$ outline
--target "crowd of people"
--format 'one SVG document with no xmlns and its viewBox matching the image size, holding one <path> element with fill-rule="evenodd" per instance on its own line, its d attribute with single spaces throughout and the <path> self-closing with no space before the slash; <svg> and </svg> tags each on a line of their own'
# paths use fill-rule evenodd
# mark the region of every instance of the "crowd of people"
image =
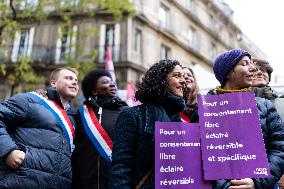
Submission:
<svg viewBox="0 0 284 189">
<path fill-rule="evenodd" d="M 158 61 L 148 69 L 138 87 L 134 97 L 143 104 L 129 108 L 117 95 L 117 87 L 109 72 L 97 69 L 86 74 L 81 82 L 82 90 L 85 100 L 82 106 L 77 110 L 72 107 L 71 102 L 77 95 L 79 88 L 76 69 L 68 67 L 55 69 L 50 75 L 49 84 L 46 93 L 36 92 L 20 93 L 0 103 L 0 188 L 16 189 L 51 188 L 70 189 L 150 189 L 155 188 L 155 141 L 154 134 L 156 121 L 165 122 L 180 122 L 199 123 L 197 96 L 200 92 L 196 75 L 190 67 L 185 67 L 177 60 L 166 59 Z M 213 71 L 220 85 L 209 91 L 207 95 L 218 95 L 226 93 L 231 93 L 252 91 L 255 95 L 263 137 L 271 174 L 270 178 L 250 178 L 212 181 L 212 189 L 235 189 L 239 188 L 260 189 L 272 189 L 278 184 L 283 189 L 284 175 L 284 100 L 269 85 L 273 69 L 267 61 L 254 58 L 247 51 L 240 49 L 233 49 L 220 54 L 213 62 Z"/>
</svg>

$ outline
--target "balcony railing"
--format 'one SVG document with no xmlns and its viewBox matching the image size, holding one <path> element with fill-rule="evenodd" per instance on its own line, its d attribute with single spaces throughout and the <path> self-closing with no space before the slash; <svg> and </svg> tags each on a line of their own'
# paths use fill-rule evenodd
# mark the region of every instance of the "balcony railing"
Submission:
<svg viewBox="0 0 284 189">
<path fill-rule="evenodd" d="M 112 45 L 114 46 L 109 46 L 111 48 L 112 52 L 112 60 L 115 62 L 119 61 L 126 60 L 126 53 L 124 54 L 122 53 L 127 51 L 125 50 L 127 49 L 122 49 L 126 46 L 122 45 Z M 96 46 L 96 49 L 98 49 L 98 52 L 97 61 L 101 63 L 101 62 L 105 62 L 106 60 L 106 52 L 107 52 L 106 50 L 108 46 L 105 45 L 101 46 Z"/>
<path fill-rule="evenodd" d="M 43 63 L 48 64 L 52 64 L 50 63 L 54 62 L 55 52 L 55 48 L 53 47 L 49 47 L 42 45 L 33 45 L 32 47 L 26 46 L 20 46 L 16 48 L 16 47 L 12 45 L 8 45 L 5 47 L 0 47 L 0 61 L 8 63 L 9 62 L 16 62 L 22 57 L 28 57 L 32 59 L 34 61 Z M 28 51 L 29 47 L 31 49 L 29 53 Z M 13 52 L 16 50 L 14 49 L 18 49 L 17 52 Z M 20 53 L 23 52 L 25 53 Z"/>
<path fill-rule="evenodd" d="M 21 47 L 15 48 L 13 45 L 9 45 L 11 46 L 5 46 L 7 47 L 0 46 L 0 63 L 4 63 L 3 62 L 7 63 L 16 62 L 18 61 L 20 57 L 27 57 L 31 58 L 32 61 L 44 64 L 51 64 L 64 63 L 64 61 L 60 60 L 56 60 L 56 54 L 61 50 L 54 46 L 50 47 L 43 45 L 33 45 L 29 53 L 27 49 L 30 47 L 24 46 L 26 47 Z M 125 45 L 115 45 L 111 47 L 112 51 L 112 58 L 114 62 L 125 60 L 126 60 L 126 50 Z M 98 54 L 96 60 L 96 61 L 101 62 L 105 62 L 106 60 L 106 46 L 95 46 L 94 48 L 97 50 Z M 26 52 L 23 54 L 18 54 L 21 52 Z M 17 52 L 14 52 L 16 48 L 17 50 L 18 48 Z M 21 51 L 18 50 L 21 49 Z"/>
</svg>

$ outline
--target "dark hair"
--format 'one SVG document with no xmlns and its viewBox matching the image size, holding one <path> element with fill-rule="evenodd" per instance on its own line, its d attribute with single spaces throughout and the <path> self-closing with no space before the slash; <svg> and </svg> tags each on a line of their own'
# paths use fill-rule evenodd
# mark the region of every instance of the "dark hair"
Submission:
<svg viewBox="0 0 284 189">
<path fill-rule="evenodd" d="M 135 94 L 135 98 L 141 102 L 144 103 L 153 100 L 155 97 L 164 96 L 167 94 L 168 90 L 167 75 L 174 69 L 176 65 L 181 65 L 177 60 L 173 60 L 167 59 L 165 60 L 161 60 L 157 63 L 150 67 L 148 71 L 147 71 L 142 79 L 142 82 L 138 85 L 138 89 Z"/>
<path fill-rule="evenodd" d="M 265 60 L 258 59 L 256 58 L 252 58 L 252 63 L 256 65 L 257 66 L 259 66 L 261 70 L 265 70 L 268 74 L 269 77 L 269 81 L 271 81 L 271 73 L 273 72 L 273 68 L 270 66 L 269 62 L 268 62 Z"/>
<path fill-rule="evenodd" d="M 97 80 L 101 77 L 106 76 L 110 78 L 112 78 L 110 73 L 108 71 L 102 70 L 93 70 L 85 75 L 82 81 L 82 90 L 83 94 L 86 99 L 92 96 L 92 92 L 95 88 L 96 90 Z"/>
</svg>

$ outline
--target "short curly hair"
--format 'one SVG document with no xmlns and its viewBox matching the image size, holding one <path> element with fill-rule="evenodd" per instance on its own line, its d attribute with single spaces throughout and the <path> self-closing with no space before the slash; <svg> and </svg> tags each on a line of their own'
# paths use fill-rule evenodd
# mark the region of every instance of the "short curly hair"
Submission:
<svg viewBox="0 0 284 189">
<path fill-rule="evenodd" d="M 160 96 L 165 96 L 169 90 L 167 80 L 167 75 L 174 69 L 176 65 L 178 65 L 182 67 L 180 63 L 176 60 L 164 59 L 166 60 L 161 60 L 157 63 L 150 67 L 148 71 L 147 71 L 142 79 L 142 82 L 138 85 L 138 89 L 135 94 L 136 101 L 137 100 L 138 100 L 143 103 L 151 101 Z"/>
<path fill-rule="evenodd" d="M 110 78 L 112 78 L 110 73 L 109 72 L 104 70 L 98 69 L 99 70 L 94 70 L 90 72 L 85 75 L 82 81 L 82 90 L 83 94 L 86 99 L 92 96 L 92 92 L 95 88 L 96 89 L 97 80 L 101 77 L 106 76 Z"/>
</svg>

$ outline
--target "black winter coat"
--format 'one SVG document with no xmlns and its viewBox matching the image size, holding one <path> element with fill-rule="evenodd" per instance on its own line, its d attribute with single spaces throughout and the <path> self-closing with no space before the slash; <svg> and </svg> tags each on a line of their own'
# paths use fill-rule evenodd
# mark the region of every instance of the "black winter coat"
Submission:
<svg viewBox="0 0 284 189">
<path fill-rule="evenodd" d="M 267 99 L 271 101 L 274 105 L 276 109 L 282 120 L 283 123 L 284 121 L 284 97 L 279 97 L 278 93 L 269 86 L 265 86 L 267 87 L 260 87 L 262 88 L 254 87 L 252 88 L 254 93 L 255 93 L 255 96 Z"/>
<path fill-rule="evenodd" d="M 160 105 L 155 105 L 146 103 L 138 106 L 124 109 L 120 114 L 118 118 L 115 130 L 115 137 L 113 146 L 112 163 L 110 176 L 108 184 L 108 189 L 131 189 L 135 188 L 145 175 L 149 172 L 150 174 L 140 189 L 154 189 L 154 136 L 155 122 L 159 121 L 163 122 L 167 121 L 180 121 L 179 112 L 181 112 L 185 106 L 183 99 L 175 100 L 173 96 L 173 99 L 169 100 L 164 99 Z"/>
<path fill-rule="evenodd" d="M 256 97 L 258 112 L 260 117 L 261 125 L 267 156 L 269 162 L 270 170 L 272 177 L 270 178 L 261 179 L 253 178 L 254 183 L 255 185 L 255 189 L 273 189 L 276 183 L 282 175 L 284 170 L 284 127 L 282 123 L 278 113 L 273 105 L 270 101 L 263 98 Z M 213 189 L 227 189 L 230 185 L 230 180 L 219 180 L 214 183 Z M 213 90 L 208 94 L 216 94 Z"/>
<path fill-rule="evenodd" d="M 72 188 L 77 189 L 98 189 L 96 188 L 104 189 L 106 188 L 110 166 L 110 164 L 99 155 L 98 151 L 94 145 L 89 138 L 85 130 L 81 120 L 79 112 L 78 111 L 76 119 L 77 123 L 75 142 L 75 149 L 72 155 L 73 180 L 72 184 Z M 101 124 L 111 139 L 115 138 L 114 137 L 114 129 L 117 118 L 122 108 L 128 105 L 117 97 L 109 98 L 101 99 L 96 102 L 92 100 L 88 100 L 84 103 L 91 106 L 98 119 L 98 106 L 102 106 L 102 122 Z"/>
<path fill-rule="evenodd" d="M 42 105 L 35 99 L 26 93 L 22 93 L 14 96 L 0 104 L 0 188 L 21 189 L 37 189 L 54 188 L 67 189 L 71 187 L 72 172 L 71 171 L 71 152 L 63 130 L 56 119 L 51 112 Z M 9 167 L 4 163 L 4 159 L 8 153 L 16 149 L 19 149 L 25 152 L 25 158 L 19 168 L 15 170 Z M 62 107 L 62 105 L 54 91 L 48 91 L 49 98 L 58 102 Z M 72 123 L 75 124 L 73 118 L 69 115 L 77 113 L 69 109 L 67 113 Z"/>
</svg>

